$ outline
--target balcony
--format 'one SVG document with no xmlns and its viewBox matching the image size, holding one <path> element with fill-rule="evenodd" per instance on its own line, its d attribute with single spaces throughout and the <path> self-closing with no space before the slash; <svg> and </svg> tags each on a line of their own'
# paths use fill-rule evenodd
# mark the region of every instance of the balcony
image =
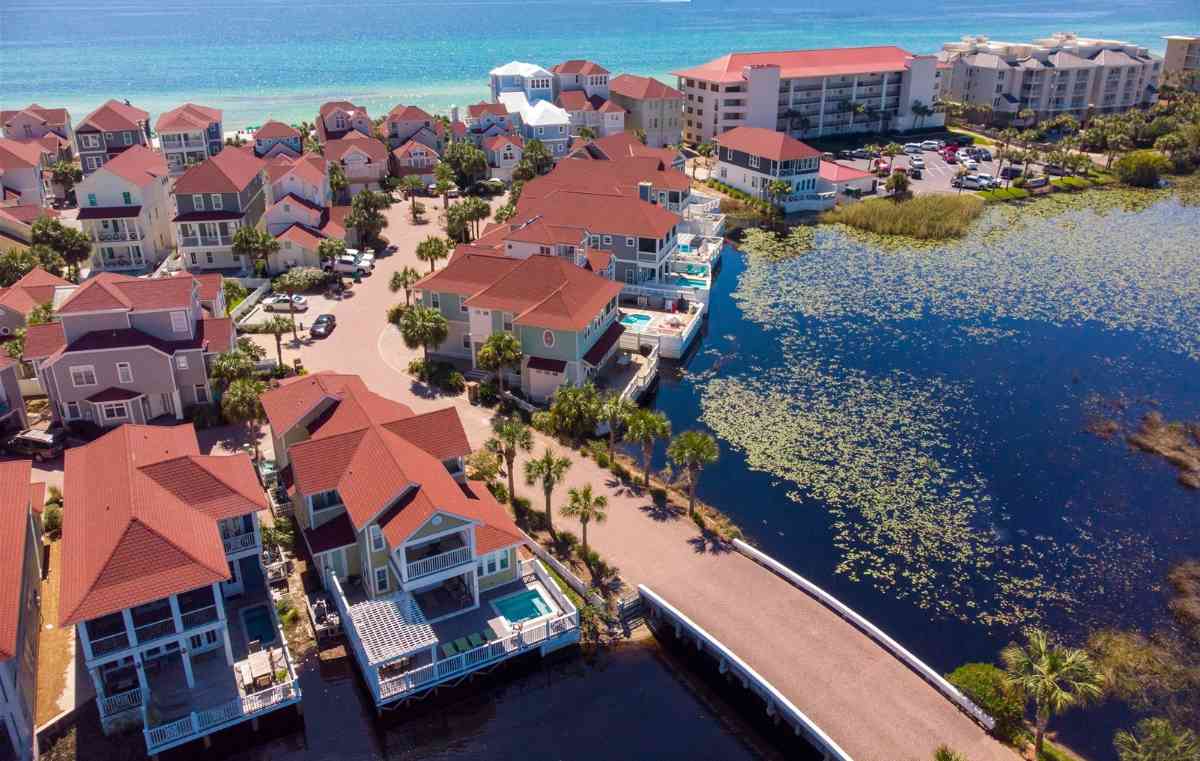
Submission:
<svg viewBox="0 0 1200 761">
<path fill-rule="evenodd" d="M 203 149 L 207 148 L 207 140 L 199 138 L 183 138 L 172 136 L 161 136 L 161 143 L 164 151 L 172 150 L 197 149 Z"/>
<path fill-rule="evenodd" d="M 135 636 L 138 644 L 143 644 L 159 638 L 177 633 L 175 627 L 173 618 L 170 617 L 139 626 L 135 627 Z"/>
<path fill-rule="evenodd" d="M 470 547 L 459 547 L 459 548 L 406 563 L 406 579 L 411 580 L 436 573 L 472 561 Z"/>
<path fill-rule="evenodd" d="M 111 718 L 127 711 L 142 707 L 144 696 L 140 687 L 109 696 L 99 696 L 97 700 L 101 717 L 105 719 Z"/>
<path fill-rule="evenodd" d="M 185 236 L 181 237 L 181 247 L 220 246 L 232 245 L 233 235 L 228 235 L 224 236 L 218 235 L 202 235 L 198 236 Z"/>
<path fill-rule="evenodd" d="M 252 530 L 227 536 L 223 536 L 222 539 L 226 555 L 233 555 L 248 549 L 257 547 L 259 543 L 257 532 Z"/>
<path fill-rule="evenodd" d="M 184 630 L 189 629 L 203 625 L 218 620 L 218 614 L 215 604 L 180 613 L 181 615 L 181 620 Z"/>
<path fill-rule="evenodd" d="M 112 256 L 103 256 L 99 263 L 99 268 L 105 270 L 120 270 L 141 269 L 146 267 L 146 262 L 144 257 L 132 257 L 125 255 L 116 255 Z"/>
<path fill-rule="evenodd" d="M 128 229 L 126 230 L 106 230 L 94 231 L 91 236 L 93 241 L 104 242 L 139 241 L 143 240 L 145 236 L 144 232 L 138 229 Z"/>
<path fill-rule="evenodd" d="M 129 646 L 129 642 L 126 632 L 121 631 L 114 634 L 96 638 L 90 640 L 90 646 L 94 658 L 103 655 L 125 649 Z"/>
</svg>

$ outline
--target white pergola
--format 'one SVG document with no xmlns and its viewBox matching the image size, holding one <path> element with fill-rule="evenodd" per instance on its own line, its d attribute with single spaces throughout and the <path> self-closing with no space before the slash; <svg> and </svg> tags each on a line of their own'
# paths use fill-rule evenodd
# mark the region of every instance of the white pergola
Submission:
<svg viewBox="0 0 1200 761">
<path fill-rule="evenodd" d="M 377 668 L 395 660 L 426 650 L 432 650 L 438 643 L 437 636 L 414 599 L 406 592 L 399 592 L 389 596 L 361 602 L 350 607 L 352 621 L 370 665 Z"/>
</svg>

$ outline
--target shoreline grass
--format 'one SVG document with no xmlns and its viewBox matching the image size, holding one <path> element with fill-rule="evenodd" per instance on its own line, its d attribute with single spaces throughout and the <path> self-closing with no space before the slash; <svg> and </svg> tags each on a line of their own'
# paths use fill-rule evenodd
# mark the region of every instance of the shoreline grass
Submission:
<svg viewBox="0 0 1200 761">
<path fill-rule="evenodd" d="M 983 211 L 984 200 L 974 195 L 921 195 L 899 200 L 888 198 L 869 199 L 858 203 L 842 205 L 822 214 L 819 221 L 829 224 L 844 224 L 864 231 L 885 235 L 901 235 L 923 240 L 941 240 L 963 237 Z"/>
</svg>

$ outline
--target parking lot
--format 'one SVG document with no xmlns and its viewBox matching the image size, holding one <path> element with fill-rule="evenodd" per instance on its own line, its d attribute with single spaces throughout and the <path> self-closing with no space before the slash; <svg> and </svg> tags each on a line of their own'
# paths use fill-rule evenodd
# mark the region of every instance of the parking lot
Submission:
<svg viewBox="0 0 1200 761">
<path fill-rule="evenodd" d="M 910 191 L 916 194 L 929 193 L 957 193 L 961 191 L 951 184 L 962 164 L 948 164 L 939 152 L 930 150 L 924 150 L 918 155 L 924 162 L 921 179 L 911 179 Z M 838 163 L 851 166 L 864 171 L 871 171 L 872 159 L 849 159 L 837 158 Z M 972 173 L 984 172 L 998 177 L 999 173 L 998 161 L 977 161 L 978 166 Z M 893 168 L 909 170 L 913 156 L 903 154 L 895 157 Z M 884 178 L 880 178 L 881 189 Z"/>
</svg>

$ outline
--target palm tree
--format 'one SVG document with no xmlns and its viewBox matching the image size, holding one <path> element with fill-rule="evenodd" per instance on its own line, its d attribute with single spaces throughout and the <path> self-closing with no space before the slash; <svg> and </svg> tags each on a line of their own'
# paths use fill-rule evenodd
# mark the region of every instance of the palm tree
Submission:
<svg viewBox="0 0 1200 761">
<path fill-rule="evenodd" d="M 1061 647 L 1051 642 L 1044 630 L 1032 629 L 1027 632 L 1025 647 L 1012 642 L 1000 653 L 1006 669 L 1005 682 L 1026 698 L 1034 701 L 1036 712 L 1035 757 L 1041 757 L 1045 733 L 1050 720 L 1055 715 L 1100 697 L 1103 691 L 1103 677 L 1091 658 L 1084 650 Z"/>
<path fill-rule="evenodd" d="M 917 127 L 922 126 L 926 118 L 934 113 L 934 109 L 919 100 L 914 100 L 911 106 L 911 111 L 917 119 Z"/>
<path fill-rule="evenodd" d="M 514 476 L 516 458 L 519 451 L 529 452 L 532 448 L 532 434 L 530 429 L 520 418 L 497 416 L 492 422 L 494 436 L 485 444 L 489 449 L 502 457 L 506 465 L 510 502 L 516 500 Z"/>
<path fill-rule="evenodd" d="M 465 219 L 471 223 L 472 227 L 472 238 L 479 238 L 479 222 L 487 220 L 491 215 L 491 209 L 488 203 L 480 198 L 472 196 L 465 199 L 459 204 L 461 212 L 465 215 Z"/>
<path fill-rule="evenodd" d="M 766 191 L 767 195 L 778 205 L 780 204 L 780 199 L 791 194 L 792 190 L 792 186 L 788 181 L 780 179 L 775 179 L 768 184 Z"/>
<path fill-rule="evenodd" d="M 317 250 L 318 260 L 322 265 L 334 261 L 346 252 L 346 246 L 343 240 L 335 238 L 325 238 L 320 241 Z"/>
<path fill-rule="evenodd" d="M 273 290 L 278 293 L 282 292 L 288 296 L 289 304 L 289 312 L 292 324 L 293 339 L 298 342 L 299 338 L 295 323 L 295 298 L 296 294 L 312 289 L 324 280 L 324 274 L 320 271 L 313 268 L 295 267 L 278 276 L 272 283 Z"/>
<path fill-rule="evenodd" d="M 502 396 L 505 390 L 504 372 L 507 368 L 519 366 L 523 355 L 520 342 L 514 335 L 506 331 L 499 331 L 491 334 L 484 342 L 477 354 L 476 361 L 481 369 L 495 372 L 499 391 Z"/>
<path fill-rule="evenodd" d="M 418 175 L 406 175 L 400 179 L 399 187 L 415 207 L 417 200 L 417 193 L 425 186 Z"/>
<path fill-rule="evenodd" d="M 420 272 L 411 267 L 405 266 L 401 269 L 393 273 L 389 283 L 389 289 L 394 293 L 404 290 L 406 297 L 406 306 L 411 306 L 411 299 L 413 290 L 415 285 L 421 278 Z"/>
<path fill-rule="evenodd" d="M 438 309 L 417 305 L 405 311 L 400 320 L 400 329 L 402 338 L 406 346 L 411 349 L 422 348 L 424 357 L 424 363 L 427 370 L 429 366 L 429 349 L 440 345 L 448 337 L 448 322 Z"/>
<path fill-rule="evenodd" d="M 683 432 L 673 439 L 667 448 L 667 455 L 671 462 L 684 470 L 687 475 L 689 498 L 689 516 L 694 515 L 695 494 L 700 473 L 705 466 L 716 462 L 719 456 L 719 450 L 716 440 L 710 435 L 700 431 L 692 430 Z"/>
<path fill-rule="evenodd" d="M 710 166 L 710 161 L 715 152 L 715 146 L 710 142 L 703 142 L 696 147 L 697 154 L 705 160 L 705 166 L 707 170 Z M 693 162 L 693 180 L 695 177 L 695 162 Z"/>
<path fill-rule="evenodd" d="M 615 452 L 615 446 L 618 428 L 627 424 L 631 416 L 637 411 L 638 407 L 630 400 L 618 393 L 614 392 L 605 396 L 601 401 L 600 418 L 609 424 L 608 445 L 610 456 Z"/>
<path fill-rule="evenodd" d="M 545 511 L 547 527 L 552 535 L 556 535 L 552 522 L 552 492 L 561 481 L 572 463 L 568 458 L 557 456 L 551 448 L 547 447 L 543 456 L 527 461 L 524 466 L 526 485 L 533 486 L 540 481 L 545 497 Z"/>
<path fill-rule="evenodd" d="M 264 269 L 266 268 L 269 255 L 278 251 L 280 247 L 280 242 L 264 230 L 260 230 L 254 227 L 243 226 L 238 228 L 233 235 L 231 252 L 236 255 L 246 257 L 247 261 L 254 263 L 261 261 Z"/>
<path fill-rule="evenodd" d="M 435 193 L 441 197 L 443 201 L 443 209 L 448 208 L 448 195 L 450 190 L 454 185 L 455 174 L 453 168 L 448 164 L 440 161 L 435 168 Z"/>
<path fill-rule="evenodd" d="M 566 383 L 557 389 L 549 411 L 556 431 L 560 434 L 568 436 L 577 442 L 594 431 L 600 416 L 600 401 L 594 385 L 590 382 L 578 387 Z"/>
<path fill-rule="evenodd" d="M 295 325 L 293 320 L 279 315 L 274 315 L 261 325 L 263 329 L 274 336 L 277 349 L 277 358 L 279 366 L 283 368 L 282 347 L 282 338 L 285 333 L 295 329 Z"/>
<path fill-rule="evenodd" d="M 240 378 L 231 383 L 222 396 L 220 405 L 222 414 L 227 422 L 242 424 L 246 429 L 247 436 L 255 440 L 255 459 L 258 459 L 258 440 L 256 429 L 261 420 L 265 417 L 260 399 L 266 388 L 266 383 L 250 378 Z"/>
<path fill-rule="evenodd" d="M 650 461 L 655 441 L 659 439 L 667 439 L 670 435 L 671 429 L 670 422 L 662 412 L 655 412 L 645 409 L 639 409 L 630 416 L 627 426 L 626 438 L 641 444 L 642 448 L 642 463 L 644 474 L 644 485 L 649 486 L 649 475 Z"/>
<path fill-rule="evenodd" d="M 449 246 L 445 239 L 435 236 L 429 236 L 418 245 L 415 252 L 418 259 L 429 263 L 431 273 L 434 271 L 437 261 L 446 258 L 449 254 Z"/>
<path fill-rule="evenodd" d="M 569 498 L 568 503 L 562 510 L 563 515 L 577 518 L 581 525 L 581 536 L 583 555 L 586 559 L 589 554 L 587 535 L 588 524 L 592 522 L 603 523 L 606 519 L 607 498 L 603 495 L 593 495 L 592 486 L 588 484 L 581 487 L 569 489 L 568 494 Z"/>
<path fill-rule="evenodd" d="M 1121 761 L 1194 761 L 1200 757 L 1200 740 L 1191 730 L 1175 728 L 1170 721 L 1160 718 L 1149 718 L 1139 722 L 1134 733 L 1119 731 L 1114 738 L 1114 745 Z"/>
</svg>

